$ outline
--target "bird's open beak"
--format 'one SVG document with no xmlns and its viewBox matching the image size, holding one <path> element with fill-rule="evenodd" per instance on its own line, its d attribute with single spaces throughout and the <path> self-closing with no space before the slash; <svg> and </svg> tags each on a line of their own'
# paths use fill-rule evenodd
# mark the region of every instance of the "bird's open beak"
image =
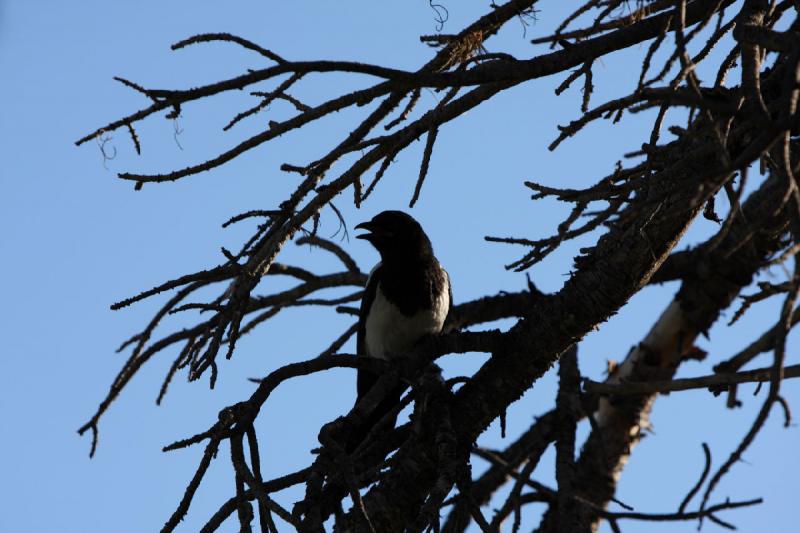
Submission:
<svg viewBox="0 0 800 533">
<path fill-rule="evenodd" d="M 361 239 L 368 240 L 373 236 L 373 232 L 374 228 L 370 222 L 364 222 L 355 226 L 355 229 L 362 229 L 368 232 L 368 233 L 361 234 L 356 236 L 357 239 Z"/>
<path fill-rule="evenodd" d="M 376 240 L 384 240 L 392 237 L 394 235 L 389 231 L 387 231 L 384 227 L 377 225 L 372 221 L 368 221 L 359 224 L 355 226 L 355 229 L 362 229 L 368 232 L 363 234 L 357 235 L 356 238 L 366 240 L 374 244 Z"/>
</svg>

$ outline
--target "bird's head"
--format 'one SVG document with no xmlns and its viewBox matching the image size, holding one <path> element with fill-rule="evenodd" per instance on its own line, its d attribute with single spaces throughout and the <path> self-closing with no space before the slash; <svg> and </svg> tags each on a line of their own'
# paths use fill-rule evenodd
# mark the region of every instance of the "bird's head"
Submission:
<svg viewBox="0 0 800 533">
<path fill-rule="evenodd" d="M 400 211 L 384 211 L 377 215 L 370 221 L 359 224 L 354 228 L 366 230 L 368 233 L 357 235 L 357 238 L 367 240 L 376 248 L 384 261 L 396 259 L 408 260 L 410 258 L 417 258 L 422 259 L 432 256 L 432 249 L 430 241 L 420 225 L 413 217 Z"/>
</svg>

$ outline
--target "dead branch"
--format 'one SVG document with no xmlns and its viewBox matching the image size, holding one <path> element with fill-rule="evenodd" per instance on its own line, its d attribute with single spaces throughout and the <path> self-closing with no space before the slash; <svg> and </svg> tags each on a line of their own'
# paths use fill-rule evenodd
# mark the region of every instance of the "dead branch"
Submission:
<svg viewBox="0 0 800 533">
<path fill-rule="evenodd" d="M 675 379 L 667 381 L 635 382 L 625 382 L 618 384 L 608 384 L 586 380 L 583 383 L 584 390 L 588 393 L 608 395 L 637 395 L 642 394 L 665 393 L 695 389 L 708 388 L 714 391 L 719 391 L 719 387 L 736 384 L 756 382 L 770 382 L 772 368 L 761 368 L 743 372 L 724 374 L 717 374 L 694 378 Z M 800 377 L 800 365 L 794 365 L 783 368 L 783 379 L 787 379 Z"/>
<path fill-rule="evenodd" d="M 745 306 L 774 294 L 788 295 L 776 325 L 744 351 L 714 368 L 718 374 L 674 381 L 674 372 L 684 359 L 704 356 L 692 344 L 777 255 L 781 262 L 797 253 L 800 188 L 797 182 L 798 23 L 793 2 L 694 0 L 638 2 L 631 12 L 623 0 L 586 0 L 549 36 L 534 40 L 560 49 L 527 57 L 486 50 L 486 42 L 510 21 L 531 16 L 535 0 L 510 0 L 493 8 L 456 34 L 423 37 L 435 49 L 430 60 L 414 71 L 350 61 L 293 61 L 244 38 L 222 33 L 196 35 L 173 45 L 175 49 L 207 42 L 228 42 L 259 54 L 267 65 L 230 78 L 188 89 L 151 88 L 119 77 L 120 83 L 146 97 L 147 105 L 81 138 L 78 145 L 125 127 L 139 153 L 138 123 L 162 112 L 175 119 L 193 102 L 245 89 L 261 100 L 232 117 L 225 129 L 266 109 L 278 99 L 291 103 L 294 114 L 215 156 L 185 168 L 149 175 L 126 172 L 119 177 L 141 184 L 179 180 L 218 167 L 285 134 L 301 135 L 312 124 L 347 109 L 358 116 L 342 138 L 332 139 L 320 156 L 304 164 L 284 163 L 280 169 L 299 175 L 297 186 L 282 203 L 233 216 L 224 226 L 255 218 L 259 225 L 219 266 L 176 278 L 113 305 L 114 310 L 169 291 L 169 297 L 145 327 L 122 345 L 132 351 L 97 410 L 79 432 L 92 431 L 94 453 L 100 419 L 141 368 L 159 353 L 177 349 L 158 396 L 160 402 L 173 378 L 186 368 L 190 381 L 208 374 L 212 387 L 221 369 L 219 351 L 232 358 L 239 338 L 280 313 L 313 305 L 352 314 L 367 276 L 342 246 L 318 236 L 321 213 L 330 206 L 346 236 L 347 224 L 332 200 L 352 186 L 354 205 L 360 206 L 388 173 L 396 157 L 424 135 L 426 139 L 410 205 L 418 201 L 445 126 L 510 89 L 556 73 L 566 78 L 558 92 L 583 77 L 581 114 L 561 130 L 551 149 L 601 118 L 614 120 L 655 107 L 658 111 L 650 135 L 632 155 L 644 160 L 623 166 L 583 188 L 569 189 L 527 181 L 534 202 L 548 197 L 570 204 L 569 214 L 547 236 L 487 238 L 528 248 L 508 267 L 523 270 L 543 260 L 570 239 L 596 237 L 594 245 L 582 248 L 564 288 L 548 296 L 534 289 L 487 296 L 454 307 L 444 335 L 426 340 L 393 363 L 337 354 L 358 328 L 355 324 L 321 345 L 319 357 L 273 369 L 246 399 L 223 409 L 208 429 L 164 448 L 172 450 L 205 443 L 203 456 L 164 532 L 173 530 L 184 517 L 220 445 L 229 441 L 232 495 L 202 528 L 213 532 L 235 513 L 242 531 L 250 531 L 256 504 L 261 531 L 276 531 L 273 514 L 301 531 L 320 531 L 333 515 L 337 531 L 439 531 L 441 508 L 454 504 L 443 531 L 463 531 L 473 519 L 483 531 L 495 530 L 513 513 L 515 531 L 522 527 L 522 506 L 535 501 L 550 504 L 539 531 L 586 531 L 605 518 L 617 532 L 619 520 L 710 520 L 729 527 L 715 512 L 760 503 L 760 499 L 707 506 L 711 492 L 760 431 L 773 405 L 781 405 L 789 421 L 788 402 L 779 394 L 782 379 L 800 376 L 798 365 L 785 366 L 785 338 L 800 315 L 794 308 L 800 275 L 745 298 Z M 714 392 L 749 381 L 770 383 L 770 392 L 749 432 L 707 485 L 699 511 L 685 512 L 687 504 L 703 485 L 710 468 L 710 451 L 703 475 L 675 513 L 608 512 L 618 477 L 646 422 L 657 393 L 711 387 Z M 300 472 L 265 483 L 255 423 L 272 392 L 287 380 L 340 367 L 369 367 L 383 373 L 377 385 L 347 414 L 321 428 L 316 460 Z M 618 311 L 646 284 L 681 280 L 679 292 L 647 337 L 603 383 L 588 380 L 581 395 L 576 343 Z M 558 361 L 561 383 L 554 408 L 501 453 L 475 450 L 473 444 L 495 418 L 504 422 L 506 409 Z M 589 109 L 594 70 L 615 52 L 642 44 L 643 58 L 636 91 Z M 393 414 L 413 403 L 411 423 L 392 429 L 385 416 L 351 455 L 344 452 L 341 437 L 372 413 L 388 389 L 402 382 L 411 388 Z M 373 81 L 352 92 L 327 91 L 321 103 L 309 106 L 287 92 L 335 74 L 369 76 Z M 333 255 L 343 270 L 323 273 L 277 260 L 291 240 Z M 444 354 L 469 352 L 491 354 L 475 375 L 443 381 L 434 362 Z M 701 246 L 678 253 L 673 249 L 702 211 L 723 222 L 717 235 Z M 555 439 L 557 492 L 530 478 L 546 446 Z M 729 47 L 712 86 L 703 85 L 696 70 L 718 45 Z M 758 160 L 770 174 L 742 205 L 746 170 Z M 289 512 L 271 493 L 301 482 L 306 494 Z M 490 521 L 480 509 L 505 482 L 512 480 L 511 493 Z M 593 428 L 577 463 L 574 459 L 576 425 L 585 416 Z M 201 317 L 185 329 L 160 332 L 173 313 L 196 313 Z M 754 356 L 771 348 L 776 353 L 770 369 L 739 371 Z M 508 331 L 462 331 L 467 327 L 504 318 L 514 319 Z M 481 455 L 493 464 L 484 475 L 472 480 L 469 454 Z M 420 110 L 423 89 L 445 90 L 440 102 Z M 739 85 L 722 87 L 738 56 L 743 61 Z M 714 212 L 716 194 L 724 191 L 731 208 L 724 219 Z M 685 126 L 673 125 L 669 113 L 678 107 L 691 110 Z M 282 290 L 273 288 L 270 276 L 288 276 L 294 285 Z M 215 285 L 219 291 L 206 302 L 187 298 Z M 653 64 L 664 46 L 671 46 L 660 65 Z M 788 31 L 779 21 L 795 16 Z M 675 137 L 663 141 L 662 129 Z"/>
</svg>

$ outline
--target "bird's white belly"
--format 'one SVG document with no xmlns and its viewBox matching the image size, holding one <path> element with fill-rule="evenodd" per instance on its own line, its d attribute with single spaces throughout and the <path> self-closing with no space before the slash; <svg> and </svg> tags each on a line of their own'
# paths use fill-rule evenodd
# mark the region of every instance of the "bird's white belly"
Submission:
<svg viewBox="0 0 800 533">
<path fill-rule="evenodd" d="M 387 359 L 392 356 L 401 355 L 411 349 L 418 340 L 425 335 L 440 333 L 449 309 L 449 296 L 447 291 L 443 291 L 431 310 L 418 311 L 414 316 L 403 315 L 400 310 L 386 299 L 379 286 L 366 321 L 365 333 L 366 347 L 368 355 L 382 359 Z"/>
</svg>

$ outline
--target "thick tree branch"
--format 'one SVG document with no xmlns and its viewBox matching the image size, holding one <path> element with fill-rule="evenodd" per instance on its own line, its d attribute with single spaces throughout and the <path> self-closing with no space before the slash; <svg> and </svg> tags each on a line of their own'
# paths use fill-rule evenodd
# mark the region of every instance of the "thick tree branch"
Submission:
<svg viewBox="0 0 800 533">
<path fill-rule="evenodd" d="M 697 336 L 708 329 L 721 312 L 751 280 L 754 274 L 780 246 L 784 227 L 781 215 L 782 193 L 779 180 L 773 176 L 756 192 L 752 194 L 743 207 L 745 224 L 741 219 L 732 226 L 727 236 L 717 246 L 713 238 L 708 242 L 716 245 L 706 260 L 715 267 L 702 279 L 690 279 L 684 282 L 676 297 L 647 336 L 615 372 L 613 381 L 607 386 L 630 382 L 660 382 L 670 379 Z M 613 496 L 618 478 L 643 428 L 647 427 L 649 414 L 657 396 L 650 394 L 603 400 L 597 418 L 599 428 L 591 432 L 578 461 L 577 482 L 579 493 L 603 509 Z M 740 246 L 741 239 L 754 228 L 760 229 L 750 242 L 752 246 Z M 539 530 L 545 532 L 554 531 L 548 512 Z M 585 507 L 581 512 L 597 521 L 600 516 Z M 703 245 L 697 251 L 703 253 Z"/>
</svg>

